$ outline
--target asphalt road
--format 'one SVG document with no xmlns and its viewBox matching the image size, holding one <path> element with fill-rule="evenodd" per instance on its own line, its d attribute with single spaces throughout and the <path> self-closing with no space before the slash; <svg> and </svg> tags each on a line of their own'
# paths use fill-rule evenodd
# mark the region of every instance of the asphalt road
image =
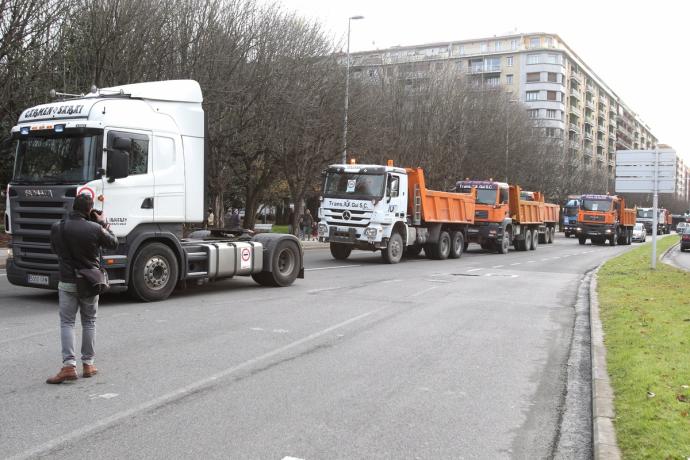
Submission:
<svg viewBox="0 0 690 460">
<path fill-rule="evenodd" d="M 55 293 L 11 286 L 0 270 L 0 456 L 67 458 L 305 458 L 591 458 L 591 428 L 587 302 L 575 303 L 584 273 L 629 247 L 585 246 L 559 236 L 553 245 L 541 245 L 536 252 L 485 253 L 473 244 L 460 260 L 433 261 L 419 258 L 391 266 L 382 264 L 378 254 L 354 253 L 348 261 L 334 261 L 327 250 L 306 250 L 306 277 L 288 288 L 262 288 L 246 277 L 180 291 L 164 302 L 142 304 L 114 295 L 102 297 L 98 323 L 97 365 L 102 372 L 96 377 L 54 387 L 43 382 L 60 367 L 57 298 Z"/>
<path fill-rule="evenodd" d="M 690 252 L 681 252 L 679 244 L 675 246 L 666 254 L 665 261 L 670 263 L 678 267 L 687 271 L 690 271 Z"/>
</svg>

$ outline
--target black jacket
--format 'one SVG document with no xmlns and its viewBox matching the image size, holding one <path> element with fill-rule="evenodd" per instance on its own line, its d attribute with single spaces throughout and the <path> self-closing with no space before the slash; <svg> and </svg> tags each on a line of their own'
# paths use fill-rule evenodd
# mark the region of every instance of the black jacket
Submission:
<svg viewBox="0 0 690 460">
<path fill-rule="evenodd" d="M 80 213 L 75 211 L 71 213 L 64 222 L 64 234 L 61 234 L 61 221 L 54 223 L 51 228 L 51 247 L 58 257 L 60 274 L 60 281 L 72 283 L 76 282 L 74 271 L 78 269 L 93 268 L 100 268 L 100 247 L 111 249 L 117 248 L 118 240 L 110 230 L 93 221 L 87 219 Z"/>
</svg>

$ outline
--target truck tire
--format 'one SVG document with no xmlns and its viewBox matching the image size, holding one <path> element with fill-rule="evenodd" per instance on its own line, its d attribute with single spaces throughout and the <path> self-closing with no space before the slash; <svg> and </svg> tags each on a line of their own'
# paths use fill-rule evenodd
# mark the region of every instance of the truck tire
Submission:
<svg viewBox="0 0 690 460">
<path fill-rule="evenodd" d="M 555 238 L 555 234 L 556 232 L 554 227 L 552 227 L 548 229 L 548 239 L 547 244 L 553 244 Z"/>
<path fill-rule="evenodd" d="M 538 243 L 541 244 L 546 244 L 548 241 L 548 232 L 549 232 L 548 228 L 546 228 L 544 233 L 540 233 L 537 231 L 536 231 L 538 234 Z"/>
<path fill-rule="evenodd" d="M 530 249 L 532 250 L 536 250 L 538 246 L 539 242 L 539 234 L 537 229 L 533 229 L 535 230 L 532 230 L 532 243 Z"/>
<path fill-rule="evenodd" d="M 382 249 L 382 257 L 385 263 L 391 264 L 395 264 L 399 263 L 403 255 L 404 249 L 405 248 L 402 237 L 398 232 L 394 232 L 389 239 L 387 247 Z"/>
<path fill-rule="evenodd" d="M 500 245 L 497 244 L 497 252 L 500 254 L 508 254 L 511 242 L 512 237 L 512 233 L 508 229 L 504 229 L 502 240 Z"/>
<path fill-rule="evenodd" d="M 257 273 L 251 275 L 254 281 L 263 286 L 278 287 L 285 287 L 293 284 L 299 273 L 301 268 L 301 252 L 294 241 L 288 240 L 278 241 L 274 248 L 270 262 L 270 267 L 271 271 L 264 271 Z"/>
<path fill-rule="evenodd" d="M 586 241 L 587 238 L 584 236 L 579 236 L 578 239 L 580 245 L 585 245 Z"/>
<path fill-rule="evenodd" d="M 438 241 L 434 244 L 432 244 L 433 249 L 432 251 L 433 253 L 431 257 L 438 260 L 444 260 L 448 258 L 450 253 L 451 245 L 451 241 L 449 233 L 446 231 L 441 231 Z"/>
<path fill-rule="evenodd" d="M 616 244 L 620 241 L 618 241 L 620 237 L 618 237 L 614 234 L 609 237 L 609 242 L 610 246 L 616 246 Z"/>
<path fill-rule="evenodd" d="M 170 296 L 178 281 L 179 266 L 176 256 L 168 246 L 162 243 L 152 242 L 145 245 L 139 249 L 134 259 L 130 276 L 129 291 L 131 295 L 140 300 L 145 302 L 163 300 Z"/>
<path fill-rule="evenodd" d="M 524 247 L 523 251 L 528 251 L 532 249 L 531 247 L 532 241 L 532 234 L 531 230 L 526 230 L 524 236 Z"/>
<path fill-rule="evenodd" d="M 469 242 L 464 242 L 463 247 L 463 252 L 466 252 L 468 248 L 469 244 Z"/>
<path fill-rule="evenodd" d="M 631 245 L 632 243 L 632 230 L 628 230 L 627 233 L 627 240 L 626 245 Z"/>
<path fill-rule="evenodd" d="M 331 242 L 330 245 L 330 251 L 333 257 L 338 260 L 344 260 L 348 258 L 352 250 L 351 246 L 341 243 L 335 243 Z"/>
<path fill-rule="evenodd" d="M 460 231 L 454 231 L 450 233 L 451 246 L 450 249 L 449 258 L 454 259 L 460 258 L 462 255 L 465 243 L 464 242 L 464 234 Z"/>
</svg>

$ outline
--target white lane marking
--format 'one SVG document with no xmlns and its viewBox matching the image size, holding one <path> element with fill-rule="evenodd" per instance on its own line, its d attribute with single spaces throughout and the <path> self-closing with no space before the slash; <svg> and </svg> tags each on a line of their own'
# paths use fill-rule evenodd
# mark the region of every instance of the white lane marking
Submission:
<svg viewBox="0 0 690 460">
<path fill-rule="evenodd" d="M 296 457 L 288 456 L 284 456 L 282 460 L 303 460 L 303 459 Z"/>
<path fill-rule="evenodd" d="M 273 329 L 272 331 L 273 333 L 277 333 L 282 334 L 289 333 L 289 330 L 281 329 Z"/>
<path fill-rule="evenodd" d="M 561 256 L 556 256 L 551 259 L 559 259 L 560 257 Z"/>
<path fill-rule="evenodd" d="M 520 265 L 521 263 L 522 262 L 518 262 L 510 264 L 512 266 Z"/>
<path fill-rule="evenodd" d="M 491 267 L 493 268 L 500 268 L 505 266 L 503 265 L 497 265 L 495 266 Z"/>
<path fill-rule="evenodd" d="M 106 394 L 94 395 L 90 395 L 89 399 L 93 400 L 96 399 L 111 399 L 116 397 L 120 395 L 116 393 L 104 393 Z"/>
<path fill-rule="evenodd" d="M 438 288 L 438 286 L 433 286 L 418 292 L 412 295 L 412 297 L 417 297 L 430 291 Z"/>
<path fill-rule="evenodd" d="M 264 329 L 259 327 L 253 327 L 251 328 L 250 329 L 250 330 L 255 331 L 264 331 Z"/>
<path fill-rule="evenodd" d="M 0 344 L 10 343 L 11 342 L 21 340 L 38 336 L 47 334 L 53 332 L 55 332 L 59 329 L 53 328 L 49 329 L 48 329 L 41 331 L 32 333 L 16 337 L 0 340 Z"/>
<path fill-rule="evenodd" d="M 305 268 L 305 271 L 327 270 L 333 269 L 350 268 L 361 267 L 361 265 L 348 265 L 346 266 L 337 266 L 327 267 L 309 268 Z"/>
<path fill-rule="evenodd" d="M 516 278 L 519 276 L 516 274 L 503 274 L 491 273 L 487 273 L 483 275 L 486 277 L 503 277 Z"/>
<path fill-rule="evenodd" d="M 546 258 L 542 258 L 544 259 L 541 259 L 541 261 L 547 261 L 550 259 Z"/>
<path fill-rule="evenodd" d="M 475 269 L 470 269 L 466 271 L 471 272 L 477 271 L 482 269 L 480 268 L 473 268 Z"/>
<path fill-rule="evenodd" d="M 528 263 L 534 263 L 537 261 L 533 260 L 529 260 L 529 261 L 526 262 Z"/>
<path fill-rule="evenodd" d="M 382 307 L 356 316 L 278 348 L 234 366 L 223 370 L 210 376 L 140 404 L 129 409 L 124 410 L 89 424 L 46 442 L 33 448 L 20 453 L 10 458 L 17 459 L 36 457 L 49 452 L 61 445 L 83 438 L 92 433 L 100 431 L 127 418 L 163 405 L 172 401 L 177 400 L 203 388 L 207 387 L 220 380 L 251 366 L 314 340 L 377 313 L 387 307 Z"/>
</svg>

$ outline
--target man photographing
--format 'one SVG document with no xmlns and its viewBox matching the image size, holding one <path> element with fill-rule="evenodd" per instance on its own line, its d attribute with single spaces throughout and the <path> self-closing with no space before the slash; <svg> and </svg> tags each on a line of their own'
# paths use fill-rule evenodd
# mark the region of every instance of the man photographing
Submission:
<svg viewBox="0 0 690 460">
<path fill-rule="evenodd" d="M 77 291 L 77 271 L 83 269 L 100 269 L 100 247 L 111 249 L 117 248 L 118 240 L 110 230 L 104 215 L 93 209 L 93 198 L 87 194 L 80 194 L 74 199 L 73 210 L 65 220 L 54 223 L 51 228 L 51 247 L 58 257 L 60 274 L 58 287 L 60 326 L 63 366 L 57 375 L 47 379 L 46 383 L 55 384 L 77 379 L 75 348 L 75 327 L 76 313 L 80 313 L 82 328 L 81 360 L 83 365 L 83 377 L 90 377 L 98 373 L 94 364 L 96 321 L 99 296 Z"/>
</svg>

